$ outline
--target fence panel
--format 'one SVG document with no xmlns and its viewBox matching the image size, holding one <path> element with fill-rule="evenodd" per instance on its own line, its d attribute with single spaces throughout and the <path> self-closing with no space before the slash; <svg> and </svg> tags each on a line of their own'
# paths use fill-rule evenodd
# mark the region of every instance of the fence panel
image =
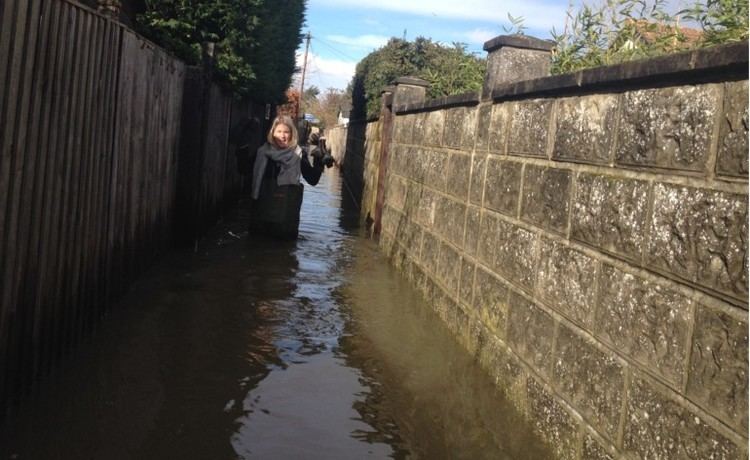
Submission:
<svg viewBox="0 0 750 460">
<path fill-rule="evenodd" d="M 31 389 L 33 382 L 94 329 L 102 314 L 159 255 L 174 245 L 177 204 L 189 204 L 191 236 L 199 236 L 218 215 L 223 201 L 241 188 L 242 178 L 234 169 L 234 158 L 227 149 L 233 98 L 197 70 L 193 86 L 186 84 L 186 65 L 120 24 L 72 0 L 6 0 L 0 3 L 0 418 L 9 411 L 12 402 Z M 184 132 L 184 119 L 201 126 L 193 132 Z"/>
<path fill-rule="evenodd" d="M 0 56 L 3 65 L 0 107 L 0 198 L 0 256 L 0 331 L 3 339 L 0 343 L 0 359 L 7 364 L 11 372 L 27 364 L 29 347 L 23 347 L 23 353 L 9 356 L 7 352 L 16 342 L 29 340 L 28 333 L 32 328 L 31 318 L 26 315 L 17 315 L 18 279 L 18 273 L 25 261 L 22 249 L 25 234 L 20 227 L 23 219 L 24 208 L 28 206 L 24 192 L 33 170 L 33 156 L 27 145 L 29 120 L 35 115 L 30 113 L 32 77 L 34 73 L 36 47 L 41 1 L 8 1 L 2 7 L 2 28 L 0 32 Z M 3 376 L 0 392 L 4 395 L 9 376 Z"/>
<path fill-rule="evenodd" d="M 6 0 L 0 4 L 0 407 L 6 410 L 69 350 L 91 331 L 107 308 L 158 255 L 171 246 L 185 65 L 115 22 L 75 2 L 36 0 Z"/>
</svg>

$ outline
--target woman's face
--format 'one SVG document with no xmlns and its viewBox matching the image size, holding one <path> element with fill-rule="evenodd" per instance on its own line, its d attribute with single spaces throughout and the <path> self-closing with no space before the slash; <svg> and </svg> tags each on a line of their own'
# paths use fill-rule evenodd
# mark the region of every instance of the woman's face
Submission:
<svg viewBox="0 0 750 460">
<path fill-rule="evenodd" d="M 278 123 L 275 127 L 273 131 L 273 140 L 277 147 L 284 148 L 288 148 L 292 137 L 291 129 L 286 125 L 282 123 Z"/>
</svg>

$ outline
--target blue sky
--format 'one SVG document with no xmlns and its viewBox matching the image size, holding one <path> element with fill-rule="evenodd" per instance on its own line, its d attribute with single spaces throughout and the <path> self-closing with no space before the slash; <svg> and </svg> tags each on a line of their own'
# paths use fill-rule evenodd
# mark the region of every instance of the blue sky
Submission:
<svg viewBox="0 0 750 460">
<path fill-rule="evenodd" d="M 487 40 L 506 33 L 502 27 L 512 28 L 507 14 L 524 18 L 525 34 L 545 39 L 550 39 L 550 30 L 554 27 L 559 31 L 563 27 L 569 3 L 563 0 L 322 0 L 309 0 L 303 33 L 310 32 L 312 37 L 308 59 L 304 87 L 315 85 L 323 92 L 328 88 L 344 89 L 351 79 L 357 62 L 374 50 L 385 45 L 389 37 L 405 37 L 408 41 L 422 36 L 447 45 L 456 42 L 465 43 L 469 51 L 485 56 L 482 46 Z M 304 42 L 298 52 L 298 63 L 301 67 Z"/>
</svg>

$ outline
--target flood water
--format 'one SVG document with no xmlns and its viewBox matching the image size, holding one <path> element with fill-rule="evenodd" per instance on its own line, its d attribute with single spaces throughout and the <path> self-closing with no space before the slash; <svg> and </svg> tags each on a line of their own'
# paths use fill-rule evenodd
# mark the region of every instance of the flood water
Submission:
<svg viewBox="0 0 750 460">
<path fill-rule="evenodd" d="M 543 459 L 551 457 L 517 414 L 429 308 L 354 225 L 358 217 L 341 209 L 342 185 L 336 169 L 330 169 L 316 188 L 306 187 L 298 241 L 284 243 L 250 236 L 245 231 L 247 216 L 242 202 L 193 250 L 172 254 L 141 278 L 88 342 L 34 393 L 15 419 L 0 432 L 0 459 L 363 459 Z"/>
</svg>

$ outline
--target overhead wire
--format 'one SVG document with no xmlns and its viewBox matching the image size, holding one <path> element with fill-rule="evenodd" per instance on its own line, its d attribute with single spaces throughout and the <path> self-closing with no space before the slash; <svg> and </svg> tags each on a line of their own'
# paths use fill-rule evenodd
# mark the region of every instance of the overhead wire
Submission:
<svg viewBox="0 0 750 460">
<path fill-rule="evenodd" d="M 316 61 L 316 56 L 317 56 L 315 48 L 311 39 L 310 50 L 310 58 L 307 64 L 308 68 L 308 71 L 310 75 L 320 76 L 321 71 Z M 315 38 L 312 35 L 311 38 Z"/>
<path fill-rule="evenodd" d="M 335 46 L 313 34 L 309 32 L 310 34 L 310 52 L 306 65 L 306 74 L 311 77 L 310 82 L 316 79 L 315 77 L 320 78 L 327 73 L 322 69 L 320 67 L 318 60 L 321 56 L 317 52 L 317 43 L 319 43 L 335 54 L 349 61 L 357 62 L 359 59 L 352 56 L 342 51 Z M 318 88 L 319 90 L 324 91 L 324 88 Z"/>
<path fill-rule="evenodd" d="M 312 34 L 312 38 L 315 39 L 323 45 L 330 49 L 330 50 L 343 57 L 349 60 L 357 61 L 360 60 L 345 53 L 326 41 Z"/>
<path fill-rule="evenodd" d="M 312 57 L 307 64 L 307 71 L 311 76 L 315 76 L 319 77 L 324 74 L 324 71 L 321 69 L 316 61 L 316 56 L 320 56 L 316 52 L 315 48 L 313 44 L 313 40 L 311 40 L 310 48 L 311 52 L 310 54 Z M 317 88 L 322 92 L 325 88 Z M 315 40 L 315 35 L 310 37 Z"/>
</svg>

